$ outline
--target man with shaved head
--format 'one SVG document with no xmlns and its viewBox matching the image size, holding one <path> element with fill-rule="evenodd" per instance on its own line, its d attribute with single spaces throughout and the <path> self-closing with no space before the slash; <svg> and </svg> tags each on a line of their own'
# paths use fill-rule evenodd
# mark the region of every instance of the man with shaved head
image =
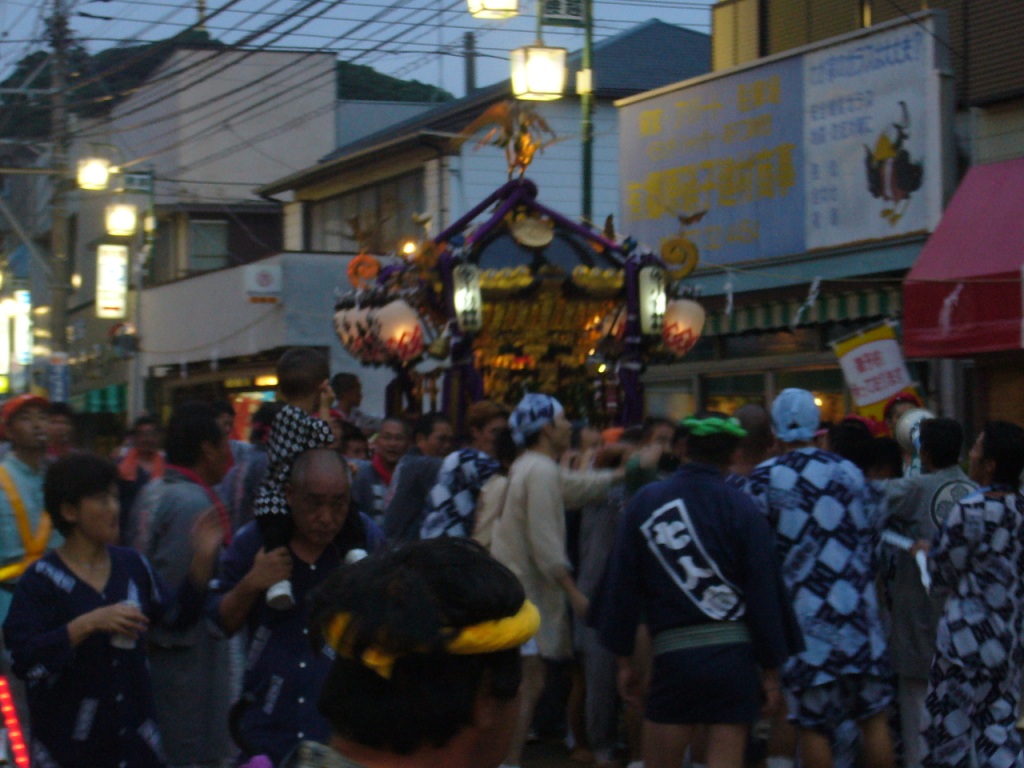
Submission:
<svg viewBox="0 0 1024 768">
<path fill-rule="evenodd" d="M 303 740 L 326 741 L 330 727 L 316 708 L 321 686 L 330 668 L 333 654 L 323 643 L 315 650 L 308 637 L 309 611 L 307 596 L 343 563 L 351 550 L 371 551 L 383 542 L 383 534 L 368 517 L 350 510 L 350 474 L 344 457 L 331 449 L 315 449 L 301 454 L 293 464 L 285 491 L 289 509 L 290 538 L 288 545 L 266 551 L 260 528 L 252 522 L 241 529 L 222 557 L 219 583 L 207 609 L 210 616 L 229 636 L 245 626 L 249 644 L 242 696 L 232 713 L 232 734 L 246 755 L 267 754 L 276 766 Z M 269 607 L 264 598 L 267 589 L 285 577 L 291 579 L 295 600 L 293 607 L 282 610 Z"/>
</svg>

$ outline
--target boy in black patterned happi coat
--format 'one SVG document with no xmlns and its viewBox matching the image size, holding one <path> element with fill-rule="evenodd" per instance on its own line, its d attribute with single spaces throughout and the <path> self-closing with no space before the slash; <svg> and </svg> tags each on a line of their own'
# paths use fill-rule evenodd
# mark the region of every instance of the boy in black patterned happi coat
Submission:
<svg viewBox="0 0 1024 768">
<path fill-rule="evenodd" d="M 268 447 L 270 462 L 268 473 L 257 494 L 254 505 L 254 516 L 260 526 L 267 552 L 287 545 L 291 536 L 291 515 L 284 493 L 294 460 L 305 451 L 330 446 L 334 438 L 327 419 L 333 394 L 329 386 L 329 368 L 326 360 L 320 353 L 308 348 L 293 348 L 284 353 L 277 364 L 278 392 L 285 405 L 273 420 Z M 294 605 L 290 581 L 280 581 L 267 591 L 267 603 L 275 608 L 288 609 Z"/>
</svg>

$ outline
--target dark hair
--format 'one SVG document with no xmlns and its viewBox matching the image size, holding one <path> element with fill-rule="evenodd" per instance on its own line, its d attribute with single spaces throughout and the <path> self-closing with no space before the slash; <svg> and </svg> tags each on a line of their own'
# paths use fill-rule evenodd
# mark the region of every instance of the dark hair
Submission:
<svg viewBox="0 0 1024 768">
<path fill-rule="evenodd" d="M 307 347 L 296 347 L 285 351 L 277 363 L 276 372 L 278 379 L 278 389 L 283 397 L 287 399 L 312 395 L 330 376 L 329 366 L 326 357 L 315 349 Z"/>
<path fill-rule="evenodd" d="M 384 424 L 391 423 L 397 424 L 402 427 L 404 435 L 408 438 L 410 429 L 409 426 L 409 422 L 405 419 L 399 416 L 386 416 L 381 421 L 380 425 L 382 428 Z"/>
<path fill-rule="evenodd" d="M 828 429 L 829 445 L 832 452 L 850 461 L 863 471 L 868 468 L 873 442 L 873 437 L 868 426 L 859 420 L 846 418 Z"/>
<path fill-rule="evenodd" d="M 144 426 L 152 426 L 159 429 L 160 425 L 158 420 L 154 417 L 148 414 L 144 414 L 136 418 L 133 423 L 131 431 L 133 433 L 141 427 Z"/>
<path fill-rule="evenodd" d="M 355 374 L 342 372 L 335 375 L 330 381 L 330 386 L 336 398 L 340 400 L 343 395 L 362 387 L 359 378 Z"/>
<path fill-rule="evenodd" d="M 936 469 L 942 469 L 958 464 L 963 444 L 963 431 L 959 423 L 953 419 L 947 418 L 931 418 L 922 421 L 919 428 L 920 454 L 927 452 L 931 463 Z"/>
<path fill-rule="evenodd" d="M 260 444 L 266 442 L 269 437 L 273 422 L 279 412 L 284 408 L 285 404 L 280 401 L 269 401 L 261 404 L 252 417 L 250 437 L 250 443 L 255 444 Z"/>
<path fill-rule="evenodd" d="M 209 403 L 187 401 L 177 406 L 172 414 L 167 427 L 165 439 L 165 449 L 167 461 L 171 464 L 187 467 L 195 466 L 201 458 L 201 448 L 204 443 L 219 445 L 224 436 L 216 421 L 217 413 Z"/>
<path fill-rule="evenodd" d="M 475 430 L 479 431 L 485 428 L 487 424 L 496 419 L 501 418 L 507 419 L 509 413 L 507 409 L 500 405 L 490 400 L 481 400 L 470 405 L 466 411 L 465 422 L 467 430 Z"/>
<path fill-rule="evenodd" d="M 341 421 L 341 436 L 340 441 L 343 445 L 352 440 L 360 440 L 367 443 L 368 439 L 363 431 L 355 425 L 349 422 Z"/>
<path fill-rule="evenodd" d="M 518 448 L 515 442 L 510 428 L 504 427 L 497 435 L 494 442 L 494 457 L 501 465 L 504 472 L 508 469 L 516 459 L 518 455 Z"/>
<path fill-rule="evenodd" d="M 519 648 L 480 654 L 448 654 L 444 648 L 451 630 L 516 615 L 525 600 L 522 586 L 513 574 L 472 540 L 444 537 L 416 542 L 366 558 L 333 574 L 314 595 L 312 625 L 322 631 L 341 612 L 355 617 L 343 642 L 352 648 L 352 658 L 339 653 L 322 688 L 319 707 L 336 734 L 369 748 L 407 755 L 424 746 L 442 747 L 473 722 L 474 703 L 481 694 L 505 701 L 514 700 L 522 678 Z M 371 644 L 397 656 L 390 678 L 384 678 L 357 660 Z"/>
<path fill-rule="evenodd" d="M 644 439 L 644 427 L 640 425 L 634 425 L 623 429 L 615 442 L 632 446 L 639 446 Z"/>
<path fill-rule="evenodd" d="M 903 473 L 903 457 L 902 450 L 896 440 L 890 437 L 875 437 L 871 443 L 867 471 L 872 471 L 881 476 L 889 478 L 900 478 Z"/>
<path fill-rule="evenodd" d="M 50 416 L 64 416 L 70 420 L 74 420 L 75 412 L 66 402 L 55 401 L 50 403 L 47 409 L 47 414 Z"/>
<path fill-rule="evenodd" d="M 43 483 L 44 505 L 50 515 L 54 528 L 65 537 L 74 527 L 61 513 L 61 506 L 66 503 L 73 505 L 80 503 L 83 498 L 108 491 L 117 480 L 117 470 L 114 464 L 108 460 L 94 454 L 81 452 L 71 454 L 55 460 L 47 469 Z"/>
<path fill-rule="evenodd" d="M 644 419 L 640 436 L 641 442 L 646 442 L 651 439 L 656 429 L 660 427 L 667 427 L 674 430 L 677 424 L 667 417 L 654 416 L 650 416 Z"/>
<path fill-rule="evenodd" d="M 442 413 L 438 412 L 429 412 L 418 417 L 413 425 L 412 431 L 413 439 L 421 436 L 426 438 L 432 434 L 437 424 L 441 423 L 446 424 L 450 424 L 448 417 Z"/>
<path fill-rule="evenodd" d="M 992 482 L 1019 488 L 1021 471 L 1024 471 L 1024 429 L 1010 422 L 997 420 L 986 423 L 982 431 L 982 458 L 994 460 L 996 464 Z"/>
<path fill-rule="evenodd" d="M 224 399 L 213 399 L 210 403 L 217 415 L 229 415 L 234 418 L 236 414 L 234 408 L 230 402 Z"/>
<path fill-rule="evenodd" d="M 746 457 L 761 459 L 766 457 L 774 441 L 774 437 L 770 413 L 762 406 L 752 402 L 742 406 L 735 412 L 734 417 L 748 434 L 740 442 L 740 447 Z"/>
<path fill-rule="evenodd" d="M 718 466 L 728 465 L 741 440 L 739 436 L 722 433 L 699 436 L 689 433 L 686 439 L 686 450 L 688 459 L 694 462 L 712 464 Z M 696 419 L 715 418 L 727 419 L 728 415 L 715 411 L 705 411 L 694 415 Z"/>
</svg>

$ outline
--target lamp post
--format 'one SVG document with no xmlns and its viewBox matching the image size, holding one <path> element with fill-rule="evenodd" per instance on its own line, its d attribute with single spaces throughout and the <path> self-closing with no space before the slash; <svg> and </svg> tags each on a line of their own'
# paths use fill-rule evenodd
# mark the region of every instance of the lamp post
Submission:
<svg viewBox="0 0 1024 768">
<path fill-rule="evenodd" d="M 149 171 L 126 173 L 103 158 L 85 158 L 78 163 L 78 183 L 81 188 L 91 190 L 104 190 L 110 188 L 112 179 L 116 180 L 115 188 L 119 192 L 145 193 L 147 197 L 147 208 L 142 220 L 143 246 L 133 257 L 129 248 L 130 281 L 135 291 L 135 300 L 132 316 L 136 345 L 130 361 L 130 373 L 128 385 L 127 419 L 130 423 L 143 412 L 145 403 L 144 388 L 144 371 L 141 350 L 137 344 L 141 338 L 142 315 L 141 306 L 144 284 L 144 270 L 151 251 L 156 229 L 154 183 L 153 173 Z M 117 202 L 105 207 L 105 228 L 108 236 L 115 237 L 135 238 L 139 232 L 139 208 L 131 203 Z"/>
<path fill-rule="evenodd" d="M 567 11 L 560 11 L 563 3 L 558 0 L 538 0 L 537 15 L 537 40 L 535 44 L 513 50 L 510 57 L 512 87 L 515 98 L 530 100 L 554 100 L 563 96 L 565 80 L 565 49 L 544 46 L 542 40 L 542 28 L 547 17 L 550 24 L 583 27 L 584 42 L 576 85 L 576 91 L 581 103 L 581 212 L 583 220 L 590 223 L 593 216 L 593 145 L 594 138 L 593 117 L 594 109 L 593 98 L 594 80 L 592 66 L 593 42 L 593 0 L 580 0 L 579 6 L 581 18 Z M 475 18 L 507 18 L 518 13 L 518 0 L 468 0 L 470 11 Z M 545 14 L 546 7 L 554 12 Z"/>
</svg>

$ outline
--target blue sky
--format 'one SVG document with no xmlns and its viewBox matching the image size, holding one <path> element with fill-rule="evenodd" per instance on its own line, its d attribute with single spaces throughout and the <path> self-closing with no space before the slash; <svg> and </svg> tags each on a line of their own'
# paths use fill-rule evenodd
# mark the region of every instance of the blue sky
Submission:
<svg viewBox="0 0 1024 768">
<path fill-rule="evenodd" d="M 486 85 L 508 76 L 508 50 L 532 42 L 536 35 L 536 8 L 534 0 L 520 0 L 520 17 L 502 21 L 479 21 L 470 17 L 464 0 L 206 0 L 210 34 L 230 44 L 247 40 L 255 46 L 332 50 L 340 56 L 392 75 L 438 85 L 461 96 L 464 79 L 461 52 L 464 33 L 472 31 L 477 36 L 477 85 Z M 133 42 L 165 38 L 196 22 L 197 0 L 61 0 L 71 13 L 71 25 L 75 36 L 93 52 L 126 41 Z M 595 41 L 653 17 L 710 33 L 710 0 L 594 0 Z M 12 65 L 29 52 L 43 48 L 43 15 L 52 11 L 55 0 L 0 0 L 0 78 L 7 76 Z M 575 50 L 583 45 L 582 30 L 551 27 L 544 30 L 545 42 Z"/>
</svg>

